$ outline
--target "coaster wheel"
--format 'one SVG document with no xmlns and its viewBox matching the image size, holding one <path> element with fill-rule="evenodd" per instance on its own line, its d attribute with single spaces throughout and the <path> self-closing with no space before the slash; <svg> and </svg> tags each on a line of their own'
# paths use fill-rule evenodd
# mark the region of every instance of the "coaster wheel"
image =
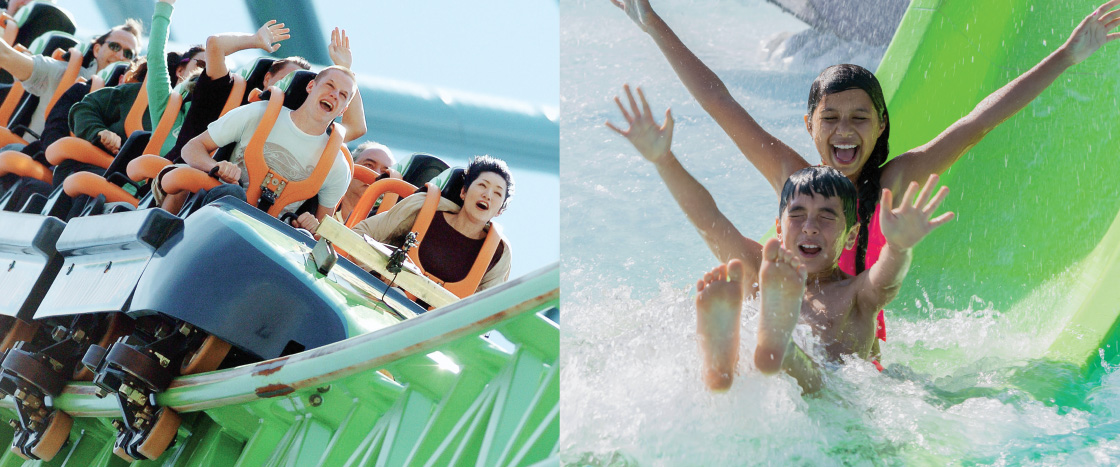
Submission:
<svg viewBox="0 0 1120 467">
<path fill-rule="evenodd" d="M 119 313 L 113 313 L 109 315 L 107 324 L 101 338 L 94 344 L 103 348 L 107 348 L 120 337 L 128 333 L 130 326 L 126 326 L 126 320 L 123 314 Z M 73 373 L 73 379 L 77 381 L 93 381 L 94 374 L 83 365 L 78 364 Z"/>
<path fill-rule="evenodd" d="M 231 344 L 213 335 L 208 335 L 199 348 L 185 357 L 180 369 L 182 375 L 187 375 L 207 372 L 216 370 L 231 349 Z"/>
<path fill-rule="evenodd" d="M 54 372 L 44 363 L 30 354 L 18 349 L 13 349 L 8 352 L 0 366 L 24 381 L 34 386 L 45 394 L 52 395 L 60 394 L 66 383 L 62 376 Z"/>
<path fill-rule="evenodd" d="M 70 415 L 65 412 L 59 410 L 55 410 L 46 428 L 41 435 L 36 443 L 31 449 L 31 454 L 36 458 L 45 461 L 50 461 L 59 451 L 68 438 L 73 424 L 73 420 Z"/>
<path fill-rule="evenodd" d="M 130 463 L 136 462 L 136 460 L 127 453 L 123 447 L 119 446 L 114 446 L 113 453 L 120 458 Z"/>
<path fill-rule="evenodd" d="M 165 452 L 174 438 L 181 423 L 181 419 L 177 412 L 170 408 L 164 407 L 159 413 L 156 420 L 145 439 L 137 448 L 137 452 L 149 459 L 156 459 Z"/>
<path fill-rule="evenodd" d="M 31 341 L 39 325 L 33 323 L 29 323 L 20 319 L 16 318 L 12 322 L 11 326 L 0 341 L 0 352 L 4 352 L 12 348 L 16 342 L 23 341 Z"/>
<path fill-rule="evenodd" d="M 118 368 L 150 388 L 157 391 L 164 391 L 168 386 L 172 378 L 169 370 L 161 365 L 151 356 L 126 344 L 116 343 L 109 350 L 105 357 L 107 363 Z"/>
</svg>

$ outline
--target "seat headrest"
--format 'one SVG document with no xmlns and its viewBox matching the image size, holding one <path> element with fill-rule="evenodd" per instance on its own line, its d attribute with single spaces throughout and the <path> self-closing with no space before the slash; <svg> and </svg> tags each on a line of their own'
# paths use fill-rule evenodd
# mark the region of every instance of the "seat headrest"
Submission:
<svg viewBox="0 0 1120 467">
<path fill-rule="evenodd" d="M 315 78 L 316 73 L 306 70 L 297 70 L 286 77 L 275 85 L 285 92 L 284 106 L 292 110 L 298 109 L 304 102 L 308 95 L 307 88 L 307 84 Z M 266 101 L 270 98 L 271 92 L 265 91 L 258 97 L 262 101 Z"/>
<path fill-rule="evenodd" d="M 275 59 L 268 57 L 261 57 L 256 60 L 253 66 L 248 69 L 248 72 L 243 75 L 245 77 L 247 90 L 263 88 L 263 84 L 265 76 L 271 66 L 275 63 Z"/>
<path fill-rule="evenodd" d="M 448 164 L 440 159 L 432 155 L 424 153 L 414 153 L 407 164 L 402 173 L 403 180 L 415 186 L 422 186 L 449 168 Z"/>
<path fill-rule="evenodd" d="M 15 42 L 26 46 L 36 38 L 49 31 L 60 31 L 69 34 L 74 34 L 76 30 L 75 21 L 70 13 L 49 2 L 34 2 L 20 9 L 16 19 L 19 25 L 19 30 Z"/>
</svg>

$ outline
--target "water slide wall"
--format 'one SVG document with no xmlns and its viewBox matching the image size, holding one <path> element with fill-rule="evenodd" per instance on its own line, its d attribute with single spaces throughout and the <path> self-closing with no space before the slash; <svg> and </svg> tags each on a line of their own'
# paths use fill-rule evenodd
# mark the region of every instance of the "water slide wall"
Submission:
<svg viewBox="0 0 1120 467">
<path fill-rule="evenodd" d="M 893 314 L 909 319 L 937 318 L 945 310 L 994 309 L 1004 325 L 1026 332 L 1037 331 L 1037 352 L 1022 358 L 1066 362 L 1098 374 L 1103 360 L 1113 364 L 1118 360 L 1117 320 L 1120 308 L 1120 179 L 1116 174 L 1120 146 L 1120 44 L 1110 43 L 1084 62 L 1070 69 L 1026 108 L 994 130 L 948 171 L 941 180 L 952 190 L 943 208 L 957 212 L 957 220 L 938 230 L 917 247 L 914 266 L 901 295 L 891 306 Z M 1063 43 L 1076 25 L 1099 5 L 1098 0 L 1032 1 L 913 0 L 876 73 L 883 85 L 891 115 L 891 154 L 899 154 L 925 143 L 973 109 L 980 100 L 1029 69 Z"/>
</svg>

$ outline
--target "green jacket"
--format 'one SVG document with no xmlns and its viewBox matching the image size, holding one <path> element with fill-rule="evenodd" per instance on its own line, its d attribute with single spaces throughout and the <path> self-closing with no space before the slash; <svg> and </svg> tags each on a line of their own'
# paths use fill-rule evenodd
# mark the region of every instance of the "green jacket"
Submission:
<svg viewBox="0 0 1120 467">
<path fill-rule="evenodd" d="M 71 129 L 76 136 L 98 145 L 100 141 L 98 133 L 103 130 L 108 129 L 121 136 L 122 144 L 128 137 L 124 129 L 125 120 L 140 90 L 141 83 L 131 83 L 112 87 L 106 87 L 89 94 L 71 108 L 69 115 L 69 124 Z M 146 109 L 142 119 L 142 123 L 145 130 L 151 130 L 150 118 Z"/>
</svg>

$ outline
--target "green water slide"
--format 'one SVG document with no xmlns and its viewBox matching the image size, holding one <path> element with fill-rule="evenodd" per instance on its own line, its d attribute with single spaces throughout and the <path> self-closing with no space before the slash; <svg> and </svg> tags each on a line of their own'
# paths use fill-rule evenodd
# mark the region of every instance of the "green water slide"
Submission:
<svg viewBox="0 0 1120 467">
<path fill-rule="evenodd" d="M 944 206 L 958 214 L 958 220 L 933 233 L 916 249 L 916 261 L 901 296 L 891 306 L 893 313 L 908 319 L 937 316 L 938 310 L 995 309 L 1009 326 L 1038 333 L 1038 353 L 1024 356 L 1066 362 L 1092 370 L 1100 368 L 1102 357 L 1113 364 L 1118 356 L 1117 324 L 1120 308 L 1120 179 L 1116 174 L 1120 148 L 1120 44 L 1110 43 L 1084 62 L 1070 69 L 1026 108 L 993 131 L 945 174 L 942 182 L 953 190 Z M 987 96 L 1030 68 L 1063 43 L 1078 22 L 1100 5 L 1098 0 L 1037 1 L 1033 0 L 913 0 L 876 73 L 883 85 L 891 117 L 891 148 L 894 155 L 926 143 Z"/>
<path fill-rule="evenodd" d="M 171 448 L 154 461 L 143 461 L 142 465 L 245 466 L 274 465 L 483 466 L 557 465 L 559 374 L 558 363 L 559 326 L 539 313 L 559 307 L 559 267 L 555 265 L 393 326 L 308 351 L 255 364 L 176 379 L 156 401 L 178 411 L 184 417 Z M 68 442 L 48 465 L 89 466 L 127 464 L 112 453 L 119 408 L 113 398 L 98 398 L 91 383 L 70 383 L 55 404 L 75 418 Z M 0 462 L 5 467 L 26 463 L 6 448 Z M 13 406 L 11 398 L 0 399 L 0 410 L 10 419 Z M 0 426 L 0 439 L 11 439 L 12 429 Z"/>
</svg>

